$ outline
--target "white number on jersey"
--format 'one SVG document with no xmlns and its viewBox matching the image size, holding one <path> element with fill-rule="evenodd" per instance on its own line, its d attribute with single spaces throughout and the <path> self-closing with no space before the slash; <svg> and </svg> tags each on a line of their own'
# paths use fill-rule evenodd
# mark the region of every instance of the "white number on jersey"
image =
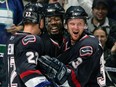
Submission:
<svg viewBox="0 0 116 87">
<path fill-rule="evenodd" d="M 8 55 L 10 55 L 14 54 L 14 44 L 8 44 Z"/>
<path fill-rule="evenodd" d="M 10 74 L 10 82 L 9 86 L 12 87 L 18 87 L 18 84 L 17 83 L 13 83 L 13 82 L 17 76 L 16 69 L 15 61 L 14 56 L 14 44 L 8 44 L 8 68 L 9 66 L 8 71 Z M 10 69 L 10 73 L 9 71 Z"/>
<path fill-rule="evenodd" d="M 37 64 L 37 60 L 39 56 L 37 52 L 34 52 L 36 53 L 29 51 L 31 52 L 27 52 L 26 55 L 28 57 L 27 60 L 28 58 L 28 63 L 30 63 Z"/>
</svg>

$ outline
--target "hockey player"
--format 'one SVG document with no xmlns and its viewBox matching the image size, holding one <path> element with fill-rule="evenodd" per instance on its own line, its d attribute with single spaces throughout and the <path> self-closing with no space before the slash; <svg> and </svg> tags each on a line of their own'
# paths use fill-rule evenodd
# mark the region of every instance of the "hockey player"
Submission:
<svg viewBox="0 0 116 87">
<path fill-rule="evenodd" d="M 56 57 L 60 54 L 67 49 L 67 43 L 66 45 L 67 41 L 65 35 L 65 31 L 63 30 L 65 30 L 63 26 L 63 20 L 65 19 L 63 19 L 65 11 L 64 10 L 62 6 L 58 3 L 54 3 L 46 5 L 45 10 L 45 25 L 47 33 L 46 31 L 42 36 L 42 38 L 44 42 L 46 50 L 45 49 L 45 54 L 50 56 L 51 57 Z"/>
<path fill-rule="evenodd" d="M 101 60 L 103 59 L 102 54 L 102 48 L 99 43 L 98 39 L 92 35 L 89 34 L 86 30 L 86 19 L 87 15 L 85 11 L 82 7 L 78 6 L 72 6 L 68 8 L 66 12 L 65 18 L 67 29 L 70 35 L 70 39 L 71 45 L 70 49 L 69 49 L 60 56 L 59 56 L 58 60 L 55 58 L 51 58 L 48 56 L 43 56 L 40 58 L 39 59 L 39 65 L 42 69 L 41 70 L 48 78 L 52 79 L 58 84 L 64 87 L 101 87 L 105 85 L 105 81 L 104 66 L 102 61 Z"/>
<path fill-rule="evenodd" d="M 44 49 L 42 41 L 40 38 L 40 37 L 37 36 L 40 32 L 39 26 L 41 22 L 40 23 L 41 17 L 41 11 L 40 13 L 41 8 L 41 4 L 38 4 L 34 3 L 32 4 L 28 4 L 25 8 L 24 14 L 23 15 L 24 31 L 22 32 L 17 33 L 14 35 L 10 37 L 7 47 L 7 52 L 5 57 L 5 61 L 6 67 L 4 68 L 8 70 L 7 73 L 6 77 L 7 81 L 7 85 L 4 87 L 51 87 L 51 83 L 47 80 L 45 76 L 43 76 L 37 67 L 38 66 L 37 62 L 37 58 L 41 56 L 43 53 L 43 49 Z"/>
</svg>

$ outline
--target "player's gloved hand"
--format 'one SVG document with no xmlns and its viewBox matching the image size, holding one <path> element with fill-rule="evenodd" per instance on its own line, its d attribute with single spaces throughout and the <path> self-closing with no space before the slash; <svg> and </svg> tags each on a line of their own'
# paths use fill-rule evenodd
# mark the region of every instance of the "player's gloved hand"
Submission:
<svg viewBox="0 0 116 87">
<path fill-rule="evenodd" d="M 71 70 L 69 69 L 62 63 L 57 59 L 55 58 L 51 58 L 48 56 L 43 56 L 39 58 L 38 61 L 38 62 L 40 69 L 41 72 L 46 75 L 47 78 L 53 80 L 59 85 L 63 84 L 67 79 L 69 75 L 71 72 Z"/>
</svg>

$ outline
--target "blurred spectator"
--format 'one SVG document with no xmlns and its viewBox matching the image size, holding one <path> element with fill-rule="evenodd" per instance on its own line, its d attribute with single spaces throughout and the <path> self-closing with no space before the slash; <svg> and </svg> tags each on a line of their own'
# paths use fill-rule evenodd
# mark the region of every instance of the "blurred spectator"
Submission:
<svg viewBox="0 0 116 87">
<path fill-rule="evenodd" d="M 88 25 L 88 29 L 92 32 L 96 27 L 100 27 L 100 26 L 108 28 L 106 29 L 108 33 L 110 39 L 107 40 L 109 41 L 107 41 L 110 49 L 114 43 L 116 39 L 116 21 L 114 21 L 114 20 L 107 17 L 108 12 L 109 10 L 109 6 L 107 2 L 105 1 L 107 0 L 94 0 L 92 6 L 92 10 L 93 16 L 87 21 Z"/>
<path fill-rule="evenodd" d="M 62 5 L 63 4 L 63 0 L 36 0 L 39 2 L 44 4 L 47 3 L 47 4 L 50 3 L 57 3 L 58 2 Z"/>
<path fill-rule="evenodd" d="M 101 43 L 102 46 L 104 50 L 104 57 L 106 64 L 105 62 L 106 68 L 106 83 L 107 87 L 116 87 L 116 42 L 113 46 L 112 49 L 108 49 L 106 46 L 106 44 L 108 37 L 107 39 L 108 35 L 105 27 L 98 27 L 100 28 L 95 28 L 93 32 L 93 36 L 94 35 L 98 38 Z"/>
<path fill-rule="evenodd" d="M 14 31 L 17 31 L 23 28 L 21 27 L 23 26 L 17 26 L 21 24 L 19 24 L 22 20 L 23 5 L 22 0 L 0 0 L 0 52 L 1 56 L 0 54 L 1 57 L 0 62 L 2 62 L 2 60 L 4 53 L 7 41 L 10 36 L 16 32 Z M 1 78 L 4 76 L 2 72 L 0 70 L 0 80 L 2 79 L 3 82 L 4 78 Z M 0 64 L 4 64 L 2 63 L 0 63 Z M 1 67 L 3 66 L 1 65 L 0 65 Z"/>
<path fill-rule="evenodd" d="M 62 6 L 62 0 L 49 0 L 49 3 L 54 3 L 59 2 Z"/>
<path fill-rule="evenodd" d="M 12 33 L 13 33 L 19 29 L 18 27 L 17 29 L 17 25 L 19 25 L 19 24 L 22 20 L 23 5 L 22 1 L 20 0 L 2 0 L 0 3 L 0 9 L 1 7 L 0 11 L 1 15 L 0 13 L 0 44 L 6 44 L 8 38 L 11 34 Z M 6 29 L 7 27 L 8 29 L 9 30 Z"/>
</svg>

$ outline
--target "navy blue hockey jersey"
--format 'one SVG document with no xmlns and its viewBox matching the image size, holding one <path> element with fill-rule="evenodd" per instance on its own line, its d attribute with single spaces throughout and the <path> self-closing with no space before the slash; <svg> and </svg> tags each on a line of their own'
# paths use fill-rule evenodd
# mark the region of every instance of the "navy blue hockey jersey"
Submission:
<svg viewBox="0 0 116 87">
<path fill-rule="evenodd" d="M 43 44 L 40 38 L 40 37 L 34 35 L 22 33 L 19 33 L 17 34 L 13 36 L 12 35 L 8 43 L 7 47 L 7 51 L 6 55 L 4 59 L 5 59 L 5 64 L 6 64 L 5 68 L 7 69 L 7 84 L 8 86 L 6 87 L 25 87 L 29 85 L 29 87 L 33 87 L 31 81 L 32 79 L 36 85 L 39 81 L 40 80 L 38 78 L 44 79 L 43 78 L 41 73 L 37 68 L 37 61 L 38 57 L 40 57 L 43 53 Z M 41 77 L 38 77 L 39 75 Z"/>
</svg>

